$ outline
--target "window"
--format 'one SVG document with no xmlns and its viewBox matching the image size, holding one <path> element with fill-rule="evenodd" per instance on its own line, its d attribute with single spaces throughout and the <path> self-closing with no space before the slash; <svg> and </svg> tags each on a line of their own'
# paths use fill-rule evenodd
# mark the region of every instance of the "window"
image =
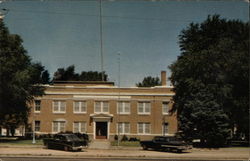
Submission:
<svg viewBox="0 0 250 161">
<path fill-rule="evenodd" d="M 66 102 L 64 101 L 53 101 L 53 113 L 65 113 L 66 109 Z"/>
<path fill-rule="evenodd" d="M 139 102 L 138 105 L 138 114 L 150 114 L 151 109 L 151 105 L 150 102 Z"/>
<path fill-rule="evenodd" d="M 74 104 L 74 113 L 86 113 L 87 109 L 87 106 L 85 101 L 75 101 Z"/>
<path fill-rule="evenodd" d="M 36 132 L 40 131 L 40 121 L 37 121 L 36 119 L 35 124 L 35 130 Z"/>
<path fill-rule="evenodd" d="M 73 132 L 75 133 L 79 133 L 77 132 L 81 133 L 85 133 L 86 131 L 86 122 L 74 122 L 73 125 Z"/>
<path fill-rule="evenodd" d="M 150 134 L 150 123 L 138 123 L 138 134 Z"/>
<path fill-rule="evenodd" d="M 95 104 L 95 113 L 109 113 L 109 103 L 106 101 L 96 101 Z"/>
<path fill-rule="evenodd" d="M 65 121 L 53 121 L 53 126 L 52 124 L 53 132 L 64 132 L 65 130 Z"/>
<path fill-rule="evenodd" d="M 36 112 L 40 112 L 41 108 L 41 101 L 39 100 L 35 100 L 35 107 L 34 111 Z"/>
<path fill-rule="evenodd" d="M 120 122 L 122 123 L 118 123 L 117 126 L 117 133 L 122 134 L 129 134 L 130 132 L 130 123 L 126 122 Z"/>
<path fill-rule="evenodd" d="M 169 124 L 167 123 L 163 123 L 163 135 L 168 134 L 168 128 Z"/>
<path fill-rule="evenodd" d="M 117 109 L 117 113 L 120 114 L 130 114 L 130 103 L 128 102 L 118 102 L 117 105 L 118 105 Z"/>
<path fill-rule="evenodd" d="M 162 105 L 162 110 L 163 114 L 169 114 L 169 102 L 163 102 Z"/>
</svg>

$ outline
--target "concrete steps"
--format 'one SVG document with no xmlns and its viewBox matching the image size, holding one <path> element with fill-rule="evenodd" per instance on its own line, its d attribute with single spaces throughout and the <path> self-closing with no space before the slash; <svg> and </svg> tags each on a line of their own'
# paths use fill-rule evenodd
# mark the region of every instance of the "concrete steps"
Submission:
<svg viewBox="0 0 250 161">
<path fill-rule="evenodd" d="M 110 147 L 111 145 L 109 140 L 100 140 L 96 139 L 98 140 L 92 140 L 88 148 L 89 149 L 110 149 Z"/>
</svg>

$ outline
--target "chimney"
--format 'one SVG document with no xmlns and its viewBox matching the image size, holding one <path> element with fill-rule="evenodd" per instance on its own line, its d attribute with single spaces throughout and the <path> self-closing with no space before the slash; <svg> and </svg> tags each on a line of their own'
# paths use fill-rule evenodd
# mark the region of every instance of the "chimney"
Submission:
<svg viewBox="0 0 250 161">
<path fill-rule="evenodd" d="M 161 71 L 161 84 L 162 86 L 166 86 L 167 80 L 166 81 L 167 76 L 166 75 L 166 71 Z"/>
</svg>

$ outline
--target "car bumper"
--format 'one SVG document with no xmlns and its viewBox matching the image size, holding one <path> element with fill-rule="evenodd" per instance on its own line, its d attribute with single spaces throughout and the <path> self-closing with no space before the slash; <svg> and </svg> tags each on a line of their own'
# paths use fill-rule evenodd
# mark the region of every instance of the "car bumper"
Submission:
<svg viewBox="0 0 250 161">
<path fill-rule="evenodd" d="M 188 150 L 192 149 L 192 146 L 180 146 L 182 147 L 178 147 L 177 149 L 184 150 Z"/>
<path fill-rule="evenodd" d="M 88 147 L 86 146 L 78 146 L 76 147 L 72 147 L 72 150 L 80 150 Z"/>
</svg>

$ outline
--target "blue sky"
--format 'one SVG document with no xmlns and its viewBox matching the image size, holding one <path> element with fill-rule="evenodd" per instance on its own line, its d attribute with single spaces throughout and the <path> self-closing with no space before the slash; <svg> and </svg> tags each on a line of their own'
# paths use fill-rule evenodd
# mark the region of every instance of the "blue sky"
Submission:
<svg viewBox="0 0 250 161">
<path fill-rule="evenodd" d="M 170 74 L 168 66 L 175 61 L 180 54 L 178 42 L 178 36 L 182 29 L 186 28 L 191 22 L 201 22 L 205 20 L 208 15 L 219 14 L 222 18 L 233 19 L 239 19 L 246 22 L 249 14 L 248 7 L 248 3 L 244 1 L 232 1 L 228 0 L 212 1 L 176 1 L 172 0 L 166 1 L 151 1 L 111 0 L 103 0 L 102 4 L 103 18 L 103 45 L 104 69 L 109 76 L 109 80 L 117 83 L 118 77 L 118 54 L 120 51 L 121 82 L 121 86 L 134 86 L 146 76 L 160 76 L 160 70 L 166 70 Z M 76 68 L 76 72 L 93 70 L 101 71 L 99 15 L 99 3 L 95 0 L 42 0 L 38 1 L 26 0 L 13 0 L 0 2 L 0 8 L 7 8 L 10 10 L 4 20 L 11 33 L 18 34 L 24 39 L 24 46 L 34 61 L 41 62 L 50 73 L 52 77 L 57 68 L 64 67 L 74 64 Z"/>
</svg>

